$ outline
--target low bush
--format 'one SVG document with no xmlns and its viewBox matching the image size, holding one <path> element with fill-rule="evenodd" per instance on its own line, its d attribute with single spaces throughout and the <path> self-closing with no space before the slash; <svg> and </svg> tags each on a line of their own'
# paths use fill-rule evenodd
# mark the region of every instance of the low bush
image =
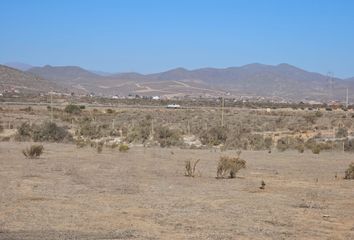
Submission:
<svg viewBox="0 0 354 240">
<path fill-rule="evenodd" d="M 151 121 L 147 116 L 146 118 L 138 123 L 133 129 L 129 131 L 125 140 L 130 143 L 132 142 L 136 142 L 143 143 L 147 141 L 150 137 L 152 130 Z"/>
<path fill-rule="evenodd" d="M 155 129 L 155 140 L 157 140 L 161 147 L 165 147 L 181 145 L 183 143 L 182 140 L 180 132 L 177 130 L 170 129 L 167 127 L 162 126 Z"/>
<path fill-rule="evenodd" d="M 70 133 L 64 128 L 59 126 L 58 127 L 56 123 L 50 122 L 44 122 L 44 123 L 40 125 L 33 128 L 32 138 L 36 143 L 37 141 L 44 142 L 46 141 L 51 142 L 55 142 L 72 141 L 72 137 Z"/>
<path fill-rule="evenodd" d="M 346 138 L 348 135 L 348 130 L 346 128 L 340 127 L 342 128 L 338 128 L 335 134 L 335 137 L 338 138 Z"/>
<path fill-rule="evenodd" d="M 130 149 L 128 145 L 124 144 L 120 144 L 119 147 L 119 151 L 122 152 L 126 152 Z"/>
<path fill-rule="evenodd" d="M 239 152 L 236 157 L 234 157 L 224 156 L 220 157 L 219 162 L 217 168 L 217 178 L 223 178 L 228 175 L 229 175 L 230 178 L 235 178 L 238 171 L 244 168 L 246 168 L 246 161 L 240 158 L 240 153 L 242 152 Z"/>
<path fill-rule="evenodd" d="M 81 109 L 80 106 L 74 105 L 75 104 L 70 104 L 68 105 L 64 108 L 64 112 L 71 114 L 79 114 L 81 113 Z"/>
<path fill-rule="evenodd" d="M 22 151 L 22 152 L 26 158 L 30 158 L 31 159 L 35 158 L 39 158 L 40 155 L 42 155 L 44 149 L 43 145 L 33 145 L 29 148 L 27 148 Z"/>
<path fill-rule="evenodd" d="M 228 129 L 227 131 L 226 127 L 213 127 L 201 133 L 200 138 L 201 141 L 203 145 L 216 146 L 221 144 L 225 144 L 225 143 L 227 139 L 227 135 Z"/>
<path fill-rule="evenodd" d="M 353 152 L 354 152 L 354 139 L 347 139 L 344 143 L 344 151 Z"/>
<path fill-rule="evenodd" d="M 17 129 L 17 133 L 15 139 L 21 141 L 27 141 L 32 139 L 33 141 L 38 142 L 42 142 L 46 141 L 51 142 L 61 142 L 72 141 L 72 137 L 70 133 L 64 128 L 59 126 L 58 127 L 56 123 L 49 122 L 45 122 L 39 125 L 34 124 L 30 125 L 26 123 L 21 124 L 19 128 Z"/>
<path fill-rule="evenodd" d="M 345 176 L 344 179 L 354 179 L 354 162 L 350 164 L 348 168 L 347 168 L 345 172 Z"/>
</svg>

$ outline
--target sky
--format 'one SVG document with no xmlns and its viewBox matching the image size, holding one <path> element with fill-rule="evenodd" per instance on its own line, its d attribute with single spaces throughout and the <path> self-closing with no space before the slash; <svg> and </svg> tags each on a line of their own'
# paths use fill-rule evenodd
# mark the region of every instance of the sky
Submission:
<svg viewBox="0 0 354 240">
<path fill-rule="evenodd" d="M 37 66 L 49 64 L 54 66 L 75 65 L 88 69 L 110 72 L 127 72 L 134 71 L 144 73 L 159 72 L 178 67 L 190 69 L 206 67 L 222 67 L 240 66 L 251 63 L 275 64 L 288 63 L 307 70 L 326 74 L 331 71 L 336 77 L 354 77 L 354 1 L 348 0 L 139 0 L 0 0 L 0 63 L 13 62 L 21 62 Z"/>
</svg>

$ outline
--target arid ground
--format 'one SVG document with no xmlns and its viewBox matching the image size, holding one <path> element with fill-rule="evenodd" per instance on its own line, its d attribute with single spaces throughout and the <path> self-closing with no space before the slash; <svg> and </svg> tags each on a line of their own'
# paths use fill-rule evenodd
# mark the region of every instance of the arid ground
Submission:
<svg viewBox="0 0 354 240">
<path fill-rule="evenodd" d="M 0 239 L 178 239 L 354 239 L 354 181 L 343 180 L 344 171 L 353 159 L 353 155 L 340 152 L 322 152 L 318 155 L 306 151 L 302 154 L 294 151 L 279 152 L 255 151 L 244 151 L 241 156 L 247 161 L 247 168 L 240 171 L 235 179 L 215 179 L 217 160 L 222 155 L 233 155 L 235 151 L 221 152 L 217 149 L 199 150 L 189 150 L 173 148 L 146 148 L 137 146 L 124 153 L 117 150 L 105 148 L 99 155 L 95 149 L 89 147 L 79 148 L 72 144 L 44 143 L 45 153 L 38 159 L 26 159 L 20 152 L 31 143 L 0 142 Z M 197 176 L 193 178 L 184 176 L 184 165 L 186 160 L 200 159 L 197 169 Z M 265 190 L 260 189 L 262 179 L 266 183 Z"/>
</svg>

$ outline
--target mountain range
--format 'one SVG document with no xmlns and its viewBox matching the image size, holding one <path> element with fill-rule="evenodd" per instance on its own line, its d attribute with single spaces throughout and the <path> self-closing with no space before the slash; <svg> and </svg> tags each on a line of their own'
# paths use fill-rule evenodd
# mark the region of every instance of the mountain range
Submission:
<svg viewBox="0 0 354 240">
<path fill-rule="evenodd" d="M 48 86 L 53 87 L 57 86 L 63 89 L 74 89 L 79 92 L 84 93 L 94 93 L 105 96 L 134 94 L 150 96 L 156 95 L 168 97 L 178 96 L 211 97 L 217 97 L 227 95 L 233 97 L 261 97 L 282 100 L 294 100 L 298 101 L 307 100 L 327 101 L 332 100 L 344 100 L 347 87 L 350 92 L 354 92 L 354 78 L 347 79 L 333 78 L 317 73 L 307 71 L 288 64 L 268 65 L 255 63 L 239 67 L 221 68 L 204 68 L 193 70 L 189 70 L 182 68 L 178 68 L 163 72 L 151 74 L 127 73 L 111 74 L 91 71 L 75 66 L 52 66 L 48 65 L 41 67 L 32 67 L 21 73 L 35 81 L 28 81 L 28 88 L 33 88 L 34 82 L 39 81 L 31 78 L 36 77 L 42 81 L 46 81 Z M 0 85 L 5 80 L 0 76 Z M 0 68 L 0 75 L 4 67 Z M 20 82 L 24 86 L 25 82 Z"/>
</svg>

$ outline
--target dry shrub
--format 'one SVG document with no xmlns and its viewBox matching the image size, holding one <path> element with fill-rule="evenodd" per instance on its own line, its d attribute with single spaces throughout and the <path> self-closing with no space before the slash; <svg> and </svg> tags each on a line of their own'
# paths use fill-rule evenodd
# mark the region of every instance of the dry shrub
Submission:
<svg viewBox="0 0 354 240">
<path fill-rule="evenodd" d="M 354 150 L 354 139 L 347 139 L 344 143 L 344 151 L 346 151 L 353 152 Z"/>
<path fill-rule="evenodd" d="M 345 172 L 345 176 L 344 179 L 349 179 L 347 180 L 352 179 L 354 179 L 354 162 L 350 164 L 348 168 Z"/>
<path fill-rule="evenodd" d="M 36 158 L 40 158 L 39 157 L 43 152 L 44 148 L 43 145 L 33 145 L 29 148 L 27 148 L 22 151 L 22 153 L 26 156 L 24 157 L 32 159 Z"/>
<path fill-rule="evenodd" d="M 341 127 L 339 128 L 338 128 L 335 134 L 335 137 L 338 138 L 346 138 L 348 135 L 348 130 L 345 128 Z"/>
<path fill-rule="evenodd" d="M 73 114 L 79 114 L 81 113 L 81 109 L 80 106 L 74 105 L 75 104 L 70 104 L 66 106 L 64 110 L 66 113 Z"/>
<path fill-rule="evenodd" d="M 217 178 L 225 178 L 228 174 L 230 178 L 235 178 L 238 171 L 244 168 L 246 168 L 246 161 L 240 158 L 240 156 L 241 152 L 238 152 L 236 157 L 223 156 L 221 157 L 220 158 L 217 168 Z"/>
<path fill-rule="evenodd" d="M 49 122 L 45 122 L 39 125 L 34 124 L 30 125 L 31 124 L 25 123 L 21 124 L 19 128 L 17 129 L 17 133 L 15 138 L 16 140 L 25 141 L 31 140 L 31 139 L 36 142 L 46 142 L 44 141 L 53 142 L 68 142 L 72 141 L 72 137 L 70 133 L 68 132 L 66 128 L 62 127 L 56 125 L 56 123 Z"/>
<path fill-rule="evenodd" d="M 97 153 L 102 153 L 103 149 L 103 144 L 104 146 L 103 142 L 99 142 L 97 145 Z"/>
<path fill-rule="evenodd" d="M 196 166 L 200 160 L 199 158 L 198 160 L 197 160 L 193 162 L 190 160 L 186 161 L 185 164 L 185 176 L 192 177 L 196 176 L 195 175 Z"/>
<path fill-rule="evenodd" d="M 179 131 L 174 129 L 171 129 L 167 127 L 162 126 L 155 129 L 155 138 L 159 143 L 161 147 L 165 147 L 181 145 L 182 143 L 181 135 Z"/>
<path fill-rule="evenodd" d="M 119 147 L 119 151 L 122 152 L 126 152 L 130 149 L 128 145 L 124 144 L 120 144 Z"/>
<path fill-rule="evenodd" d="M 216 146 L 225 143 L 227 139 L 227 135 L 228 131 L 225 127 L 213 127 L 208 130 L 201 133 L 203 134 L 200 135 L 200 139 L 203 145 Z"/>
<path fill-rule="evenodd" d="M 304 152 L 304 142 L 302 138 L 298 137 L 293 137 L 287 136 L 280 138 L 277 142 L 277 146 L 278 151 L 282 152 L 289 149 L 297 150 L 301 153 Z"/>
</svg>

